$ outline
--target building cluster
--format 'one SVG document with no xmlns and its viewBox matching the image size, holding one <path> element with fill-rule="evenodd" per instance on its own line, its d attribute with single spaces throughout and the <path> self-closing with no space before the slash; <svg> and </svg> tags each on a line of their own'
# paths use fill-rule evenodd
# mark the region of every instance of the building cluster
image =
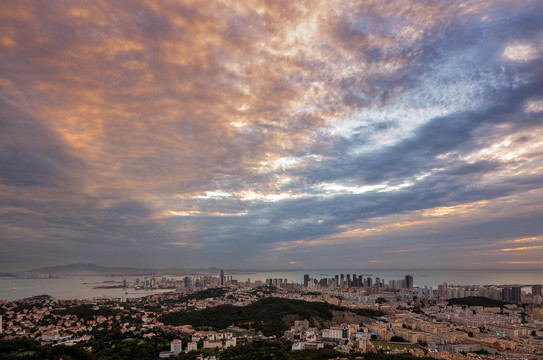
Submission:
<svg viewBox="0 0 543 360">
<path fill-rule="evenodd" d="M 146 289 L 154 289 L 158 288 L 163 289 L 171 289 L 186 290 L 201 289 L 218 286 L 229 286 L 237 284 L 237 280 L 233 279 L 231 275 L 224 275 L 224 273 L 221 269 L 221 273 L 219 277 L 209 274 L 197 274 L 184 276 L 182 279 L 167 278 L 163 277 L 158 281 L 154 276 L 143 278 L 145 279 L 136 278 L 134 282 L 130 284 L 123 279 L 123 287 L 133 287 L 137 290 Z"/>
<path fill-rule="evenodd" d="M 294 342 L 291 349 L 295 350 L 331 347 L 341 351 L 373 351 L 386 350 L 392 352 L 407 352 L 419 356 L 427 356 L 442 359 L 470 359 L 476 353 L 484 353 L 488 359 L 540 359 L 543 355 L 543 309 L 518 306 L 514 304 L 508 305 L 503 308 L 475 306 L 450 306 L 444 301 L 422 307 L 423 311 L 417 312 L 412 311 L 418 305 L 413 301 L 410 309 L 403 309 L 405 304 L 398 298 L 388 305 L 388 314 L 379 321 L 368 321 L 363 324 L 349 324 L 321 329 L 310 327 L 308 321 L 296 321 L 290 330 L 286 331 L 284 337 Z M 530 314 L 524 313 L 530 309 Z"/>
<path fill-rule="evenodd" d="M 483 297 L 495 300 L 500 300 L 517 303 L 531 303 L 537 305 L 542 305 L 542 285 L 538 284 L 529 286 L 519 285 L 504 285 L 500 286 L 490 285 L 458 286 L 450 285 L 446 283 L 438 285 L 436 293 L 437 296 L 444 298 Z M 523 288 L 531 286 L 531 294 L 523 294 Z"/>
<path fill-rule="evenodd" d="M 361 288 L 365 289 L 367 293 L 375 293 L 380 291 L 380 289 L 412 289 L 414 286 L 412 275 L 405 275 L 404 279 L 394 280 L 390 280 L 387 284 L 385 280 L 375 276 L 375 281 L 370 275 L 372 274 L 354 274 L 337 274 L 333 277 L 329 278 L 325 277 L 320 279 L 311 278 L 309 274 L 304 275 L 303 286 L 312 289 L 323 289 L 334 290 L 336 289 Z"/>
<path fill-rule="evenodd" d="M 297 320 L 289 330 L 285 331 L 284 338 L 292 341 L 292 351 L 308 349 L 318 350 L 327 347 L 332 347 L 339 351 L 346 352 L 355 351 L 366 352 L 368 341 L 370 338 L 368 332 L 359 331 L 361 327 L 357 324 L 348 324 L 344 323 L 337 326 L 332 326 L 321 329 L 314 327 L 310 327 L 308 320 Z"/>
<path fill-rule="evenodd" d="M 364 277 L 365 274 L 358 275 L 354 274 L 340 274 L 330 278 L 325 277 L 320 279 L 311 278 L 309 274 L 305 274 L 303 280 L 303 286 L 308 289 L 325 290 L 363 289 L 366 294 L 374 294 L 382 292 L 382 290 L 398 290 L 405 295 L 404 289 L 408 290 L 416 288 L 418 298 L 431 299 L 435 297 L 442 298 L 462 298 L 475 296 L 517 303 L 524 302 L 530 302 L 536 305 L 542 305 L 542 284 L 531 285 L 531 295 L 522 297 L 522 289 L 527 285 L 506 285 L 496 286 L 490 285 L 456 286 L 445 283 L 438 285 L 436 290 L 432 287 L 415 287 L 412 275 L 405 275 L 404 279 L 394 280 L 389 280 L 387 284 L 384 279 L 376 277 L 374 282 L 373 277 Z"/>
<path fill-rule="evenodd" d="M 237 345 L 237 338 L 232 332 L 196 332 L 190 325 L 182 327 L 177 332 L 179 335 L 190 339 L 184 345 L 182 339 L 176 339 L 170 342 L 170 351 L 164 351 L 159 353 L 159 358 L 169 358 L 173 355 L 176 356 L 183 352 L 187 353 L 198 350 L 198 342 L 202 343 L 202 349 L 213 349 L 217 350 L 224 349 Z"/>
<path fill-rule="evenodd" d="M 0 307 L 4 314 L 1 318 L 0 325 L 0 332 L 2 339 L 7 340 L 19 337 L 35 339 L 45 343 L 60 343 L 68 345 L 72 345 L 77 342 L 89 340 L 93 331 L 104 331 L 111 330 L 114 325 L 118 325 L 122 333 L 130 331 L 143 334 L 152 333 L 152 329 L 159 325 L 156 319 L 156 314 L 136 307 L 128 308 L 120 304 L 112 305 L 104 305 L 97 301 L 61 300 L 49 300 L 18 302 L 0 302 Z M 68 308 L 82 305 L 94 305 L 93 310 L 98 311 L 105 308 L 114 311 L 117 315 L 95 315 L 90 318 L 76 315 L 61 315 L 62 311 Z"/>
<path fill-rule="evenodd" d="M 148 339 L 164 331 L 179 338 L 171 342 L 170 349 L 159 354 L 162 358 L 203 349 L 225 349 L 260 335 L 240 327 L 248 324 L 232 324 L 230 328 L 213 331 L 202 331 L 190 325 L 176 326 L 164 325 L 157 319 L 160 315 L 187 309 L 202 309 L 226 304 L 245 306 L 263 297 L 271 296 L 316 302 L 324 302 L 352 309 L 369 309 L 378 310 L 385 314 L 378 319 L 339 320 L 324 327 L 310 326 L 310 320 L 295 320 L 283 337 L 292 342 L 292 350 L 332 348 L 342 352 L 367 351 L 407 352 L 417 356 L 427 356 L 443 359 L 469 359 L 472 353 L 484 353 L 487 358 L 529 359 L 543 356 L 543 309 L 540 305 L 541 285 L 533 285 L 530 293 L 525 293 L 520 286 L 457 286 L 442 284 L 436 288 L 415 286 L 411 275 L 406 275 L 404 279 L 388 281 L 354 274 L 337 276 L 318 281 L 305 275 L 303 284 L 289 283 L 283 279 L 269 279 L 264 282 L 236 282 L 222 272 L 218 276 L 204 275 L 193 275 L 185 277 L 187 285 L 170 292 L 122 302 L 42 299 L 38 301 L 0 302 L 0 338 L 28 337 L 46 343 L 73 344 L 90 340 L 95 331 L 107 331 L 114 327 L 123 332 L 132 332 Z M 498 300 L 508 300 L 509 304 L 485 306 L 449 305 L 447 299 L 480 296 Z M 80 305 L 92 306 L 96 315 L 85 317 L 67 314 L 63 310 Z M 202 298 L 196 294 L 202 287 L 223 289 L 214 297 Z M 149 280 L 149 287 L 167 283 L 171 280 L 147 278 L 137 282 L 144 285 Z"/>
</svg>

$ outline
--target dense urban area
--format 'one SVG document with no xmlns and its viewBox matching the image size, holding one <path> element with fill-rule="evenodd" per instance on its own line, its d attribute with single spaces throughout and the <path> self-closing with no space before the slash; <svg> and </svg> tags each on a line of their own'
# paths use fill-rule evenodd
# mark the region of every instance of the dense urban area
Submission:
<svg viewBox="0 0 543 360">
<path fill-rule="evenodd" d="M 450 359 L 543 359 L 543 309 L 541 305 L 541 285 L 455 286 L 445 283 L 435 287 L 416 287 L 410 274 L 399 280 L 385 280 L 353 274 L 341 274 L 316 280 L 305 274 L 302 284 L 290 283 L 285 279 L 238 282 L 222 271 L 218 274 L 189 275 L 181 279 L 149 276 L 130 283 L 124 279 L 110 286 L 143 289 L 164 288 L 172 291 L 134 299 L 118 298 L 76 300 L 55 299 L 46 295 L 15 301 L 0 301 L 0 359 L 153 359 L 166 358 L 212 360 L 245 359 L 404 359 L 421 358 Z"/>
</svg>

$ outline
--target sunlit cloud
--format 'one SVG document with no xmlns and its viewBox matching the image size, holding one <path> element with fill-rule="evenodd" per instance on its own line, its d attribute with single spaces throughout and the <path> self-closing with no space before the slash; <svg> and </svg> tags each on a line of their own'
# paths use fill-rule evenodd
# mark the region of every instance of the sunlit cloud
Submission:
<svg viewBox="0 0 543 360">
<path fill-rule="evenodd" d="M 248 214 L 248 212 L 231 213 L 215 212 L 207 212 L 192 210 L 190 211 L 169 211 L 169 215 L 170 214 L 174 216 L 199 216 L 197 215 L 204 216 L 243 216 Z"/>
<path fill-rule="evenodd" d="M 524 111 L 529 114 L 533 114 L 542 113 L 543 111 L 543 99 L 535 99 L 527 101 L 524 107 Z"/>
<path fill-rule="evenodd" d="M 171 242 L 170 245 L 178 246 L 183 247 L 196 248 L 200 248 L 202 247 L 201 244 L 194 243 L 182 242 Z"/>
<path fill-rule="evenodd" d="M 532 242 L 543 241 L 543 237 L 541 236 L 537 236 L 539 237 L 530 237 L 517 239 L 511 240 L 506 241 L 512 243 L 517 243 Z"/>
<path fill-rule="evenodd" d="M 350 1 L 204 3 L 194 2 L 56 2 L 43 6 L 37 1 L 5 3 L 0 14 L 0 193 L 0 235 L 9 256 L 0 254 L 3 270 L 66 260 L 108 262 L 112 265 L 189 265 L 251 268 L 284 264 L 318 267 L 330 258 L 349 266 L 372 262 L 376 265 L 414 266 L 423 260 L 433 267 L 485 258 L 484 268 L 517 251 L 527 263 L 536 265 L 541 236 L 543 165 L 542 103 L 540 60 L 543 47 L 542 7 L 538 1 L 441 3 L 404 1 L 354 3 Z"/>
<path fill-rule="evenodd" d="M 517 44 L 511 45 L 506 47 L 502 55 L 503 59 L 513 61 L 528 61 L 533 60 L 540 57 L 540 52 L 537 47 L 531 44 Z"/>
<path fill-rule="evenodd" d="M 514 248 L 510 248 L 502 249 L 502 251 L 525 251 L 539 249 L 543 248 L 543 245 L 538 245 L 534 246 L 530 246 Z"/>
</svg>

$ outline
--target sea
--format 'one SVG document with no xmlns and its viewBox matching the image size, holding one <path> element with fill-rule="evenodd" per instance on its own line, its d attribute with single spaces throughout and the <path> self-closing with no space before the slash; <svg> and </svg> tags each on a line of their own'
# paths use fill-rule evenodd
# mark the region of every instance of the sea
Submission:
<svg viewBox="0 0 543 360">
<path fill-rule="evenodd" d="M 239 282 L 252 282 L 275 278 L 301 284 L 306 273 L 313 279 L 330 278 L 342 274 L 351 274 L 361 275 L 365 278 L 370 277 L 374 278 L 378 277 L 385 282 L 404 279 L 406 275 L 412 275 L 416 286 L 437 288 L 439 284 L 446 283 L 450 285 L 468 286 L 473 285 L 522 285 L 529 294 L 530 286 L 536 284 L 543 284 L 543 271 L 527 270 L 411 270 L 359 270 L 308 270 L 286 271 L 225 271 L 225 275 Z M 0 300 L 12 301 L 39 295 L 49 295 L 58 299 L 130 298 L 135 298 L 172 291 L 167 289 L 136 290 L 132 288 L 102 288 L 106 286 L 120 284 L 123 276 L 65 276 L 57 278 L 38 279 L 4 278 L 0 279 Z M 159 275 L 165 278 L 182 280 L 185 275 Z M 136 276 L 126 276 L 126 280 L 131 283 L 135 280 Z M 195 276 L 193 273 L 185 276 Z M 141 280 L 145 276 L 139 276 Z"/>
</svg>

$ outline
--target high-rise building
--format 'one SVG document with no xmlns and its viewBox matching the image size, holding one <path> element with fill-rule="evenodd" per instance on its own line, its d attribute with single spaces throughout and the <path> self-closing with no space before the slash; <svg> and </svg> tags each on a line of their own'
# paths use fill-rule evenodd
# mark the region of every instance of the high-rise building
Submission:
<svg viewBox="0 0 543 360">
<path fill-rule="evenodd" d="M 171 342 L 171 349 L 170 351 L 175 355 L 173 356 L 178 356 L 182 351 L 182 341 L 178 339 L 176 339 Z"/>
<path fill-rule="evenodd" d="M 519 286 L 504 286 L 502 290 L 502 300 L 507 301 L 513 302 L 517 302 L 517 303 L 521 301 L 521 287 Z"/>
<path fill-rule="evenodd" d="M 536 284 L 538 285 L 532 285 L 532 296 L 541 296 L 542 294 L 542 285 L 540 284 Z"/>
<path fill-rule="evenodd" d="M 448 284 L 446 282 L 442 283 L 444 284 L 438 285 L 438 292 L 439 296 L 444 297 L 446 297 L 448 294 Z"/>
<path fill-rule="evenodd" d="M 304 287 L 307 287 L 309 283 L 310 278 L 309 274 L 305 274 L 304 277 Z"/>
<path fill-rule="evenodd" d="M 350 287 L 351 285 L 351 275 L 349 274 L 347 274 L 347 287 Z"/>
<path fill-rule="evenodd" d="M 342 324 L 342 329 L 341 327 L 342 333 L 342 339 L 349 339 L 350 337 L 350 329 L 347 324 Z"/>
<path fill-rule="evenodd" d="M 222 268 L 220 271 L 220 285 L 223 286 L 224 286 L 224 271 Z"/>
<path fill-rule="evenodd" d="M 408 290 L 409 289 L 413 288 L 413 276 L 411 275 L 406 275 L 405 278 L 405 286 Z"/>
</svg>

